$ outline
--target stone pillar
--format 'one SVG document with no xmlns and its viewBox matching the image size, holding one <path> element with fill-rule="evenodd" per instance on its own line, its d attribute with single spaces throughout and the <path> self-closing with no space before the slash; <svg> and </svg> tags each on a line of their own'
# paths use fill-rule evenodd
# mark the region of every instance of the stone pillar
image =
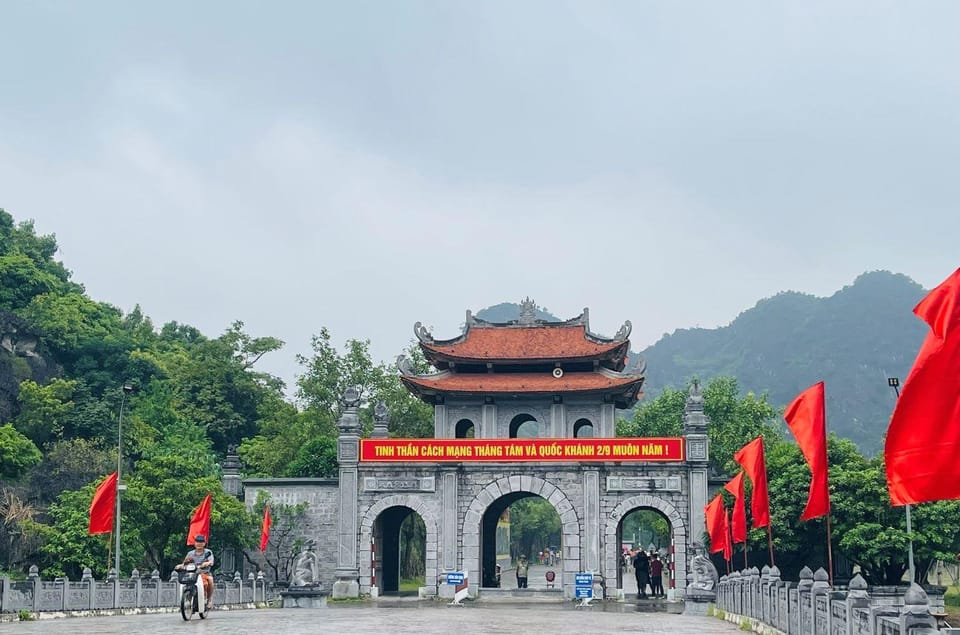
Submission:
<svg viewBox="0 0 960 635">
<path fill-rule="evenodd" d="M 585 469 L 583 473 L 584 514 L 583 519 L 583 542 L 581 554 L 583 571 L 593 572 L 595 578 L 601 573 L 600 562 L 600 534 L 602 530 L 600 516 L 600 475 L 597 469 Z"/>
<path fill-rule="evenodd" d="M 88 601 L 88 609 L 93 610 L 96 606 L 96 583 L 91 570 L 89 567 L 85 567 L 82 572 L 81 581 L 87 585 Z"/>
<path fill-rule="evenodd" d="M 797 633 L 813 633 L 813 627 L 812 604 L 811 590 L 814 582 L 813 577 L 813 572 L 808 566 L 804 566 L 799 573 L 797 614 L 798 618 L 798 628 Z"/>
<path fill-rule="evenodd" d="M 444 583 L 445 579 L 444 573 L 458 570 L 458 542 L 459 538 L 458 525 L 458 468 L 445 465 L 440 468 L 439 474 L 441 499 L 440 540 L 440 561 L 441 577 L 438 581 L 438 591 L 441 597 L 453 597 L 454 587 Z M 475 585 L 480 581 L 474 581 Z"/>
<path fill-rule="evenodd" d="M 615 404 L 606 402 L 601 405 L 600 418 L 600 428 L 598 436 L 604 438 L 612 438 L 616 436 L 615 425 L 616 420 L 615 413 Z"/>
<path fill-rule="evenodd" d="M 936 620 L 931 614 L 928 596 L 921 586 L 912 581 L 904 596 L 904 606 L 899 619 L 900 633 L 938 633 Z"/>
<path fill-rule="evenodd" d="M 454 436 L 447 423 L 447 406 L 444 404 L 442 396 L 435 397 L 434 412 L 434 425 L 435 427 L 434 438 L 450 438 Z"/>
<path fill-rule="evenodd" d="M 360 401 L 359 390 L 351 387 L 346 390 L 343 396 L 344 411 L 338 422 L 339 435 L 338 440 L 339 482 L 338 545 L 337 567 L 332 592 L 333 599 L 355 598 L 359 596 L 358 534 L 357 508 L 358 492 L 358 469 L 360 424 L 357 412 Z"/>
<path fill-rule="evenodd" d="M 475 437 L 488 439 L 497 437 L 497 409 L 496 405 L 491 398 L 487 398 L 481 410 L 481 421 L 480 423 L 481 429 Z"/>
<path fill-rule="evenodd" d="M 709 445 L 707 432 L 709 420 L 704 413 L 703 395 L 698 382 L 695 378 L 691 386 L 686 403 L 683 420 L 689 478 L 689 508 L 690 526 L 688 539 L 697 542 L 706 530 L 704 509 L 707 503 Z"/>
<path fill-rule="evenodd" d="M 224 492 L 240 500 L 244 499 L 241 476 L 242 465 L 237 452 L 237 446 L 230 444 L 222 466 L 222 472 L 221 485 Z M 239 559 L 234 549 L 224 549 L 219 553 L 220 565 L 225 570 L 232 570 Z"/>
<path fill-rule="evenodd" d="M 564 404 L 561 396 L 554 396 L 550 414 L 551 418 L 550 424 L 551 424 L 550 436 L 554 438 L 562 438 L 568 436 L 566 424 L 566 405 Z"/>
<path fill-rule="evenodd" d="M 847 629 L 845 635 L 852 635 L 856 632 L 855 627 L 857 623 L 857 609 L 869 611 L 870 601 L 868 593 L 868 586 L 864 578 L 858 573 L 850 580 L 845 600 L 846 604 L 847 624 Z"/>
</svg>

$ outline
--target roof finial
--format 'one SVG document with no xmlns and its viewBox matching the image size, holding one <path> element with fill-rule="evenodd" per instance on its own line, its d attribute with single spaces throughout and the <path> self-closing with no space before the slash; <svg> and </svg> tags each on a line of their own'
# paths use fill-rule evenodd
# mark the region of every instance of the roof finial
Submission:
<svg viewBox="0 0 960 635">
<path fill-rule="evenodd" d="M 520 310 L 519 323 L 525 325 L 534 324 L 536 321 L 536 310 L 537 308 L 536 303 L 527 296 L 520 304 Z"/>
</svg>

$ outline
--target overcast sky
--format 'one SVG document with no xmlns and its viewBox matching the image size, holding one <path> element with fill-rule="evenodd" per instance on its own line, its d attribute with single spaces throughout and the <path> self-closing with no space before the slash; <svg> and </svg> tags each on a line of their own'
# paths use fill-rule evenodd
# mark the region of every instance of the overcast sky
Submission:
<svg viewBox="0 0 960 635">
<path fill-rule="evenodd" d="M 929 289 L 960 265 L 960 7 L 956 2 L 522 2 L 231 2 L 3 2 L 0 14 L 0 207 L 58 238 L 62 259 L 93 298 L 129 310 L 138 303 L 157 325 L 176 319 L 216 336 L 239 318 L 253 335 L 280 336 L 288 345 L 260 365 L 292 383 L 296 353 L 308 354 L 310 336 L 326 325 L 339 346 L 348 338 L 370 338 L 375 357 L 389 361 L 408 344 L 418 319 L 444 339 L 457 335 L 465 311 L 529 296 L 564 319 L 589 306 L 594 331 L 611 333 L 630 318 L 635 350 L 680 327 L 724 325 L 762 298 L 787 289 L 828 296 L 868 269 L 906 273 Z"/>
</svg>

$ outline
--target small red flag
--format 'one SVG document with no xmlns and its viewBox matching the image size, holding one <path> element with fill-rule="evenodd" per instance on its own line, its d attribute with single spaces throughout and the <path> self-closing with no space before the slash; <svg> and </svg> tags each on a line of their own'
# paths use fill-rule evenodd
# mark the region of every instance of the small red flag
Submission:
<svg viewBox="0 0 960 635">
<path fill-rule="evenodd" d="M 269 539 L 270 529 L 272 525 L 272 519 L 270 514 L 269 505 L 265 507 L 264 517 L 262 523 L 261 530 L 260 551 L 265 552 Z"/>
<path fill-rule="evenodd" d="M 763 437 L 758 437 L 736 452 L 733 459 L 744 468 L 753 485 L 751 504 L 751 509 L 753 520 L 753 528 L 765 527 L 770 525 L 769 497 L 763 443 Z"/>
<path fill-rule="evenodd" d="M 112 532 L 115 508 L 118 475 L 116 470 L 104 480 L 96 489 L 90 507 L 89 527 L 88 533 L 92 535 Z"/>
<path fill-rule="evenodd" d="M 728 539 L 724 536 L 728 532 L 722 494 L 718 493 L 705 508 L 706 529 L 710 537 L 710 553 L 724 551 Z"/>
<path fill-rule="evenodd" d="M 960 498 L 960 404 L 960 268 L 925 297 L 914 309 L 915 314 L 929 324 L 930 330 L 906 379 L 892 416 L 885 441 L 885 459 L 889 493 L 893 506 Z"/>
<path fill-rule="evenodd" d="M 744 472 L 741 471 L 723 487 L 735 497 L 732 520 L 732 537 L 733 543 L 745 543 L 747 539 L 746 516 L 746 509 L 744 491 Z"/>
<path fill-rule="evenodd" d="M 196 509 L 193 514 L 186 542 L 189 546 L 194 544 L 194 539 L 196 535 L 202 535 L 209 541 L 211 503 L 212 499 L 211 495 L 207 494 L 200 505 Z"/>
<path fill-rule="evenodd" d="M 800 520 L 807 520 L 827 515 L 830 511 L 825 413 L 824 383 L 821 381 L 801 393 L 786 409 L 784 417 L 810 468 L 812 475 L 807 504 Z"/>
</svg>

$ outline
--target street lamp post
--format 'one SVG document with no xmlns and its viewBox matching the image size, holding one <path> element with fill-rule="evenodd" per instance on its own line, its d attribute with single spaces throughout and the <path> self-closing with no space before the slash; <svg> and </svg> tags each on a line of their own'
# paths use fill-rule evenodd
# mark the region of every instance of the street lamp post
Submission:
<svg viewBox="0 0 960 635">
<path fill-rule="evenodd" d="M 905 505 L 906 519 L 906 529 L 908 536 L 909 545 L 908 550 L 908 565 L 911 583 L 915 581 L 915 571 L 911 519 L 911 505 Z M 888 387 L 894 388 L 895 393 L 898 400 L 900 396 L 899 386 L 900 382 L 898 377 L 888 377 Z"/>
<path fill-rule="evenodd" d="M 119 609 L 120 551 L 121 513 L 121 492 L 127 489 L 121 483 L 122 451 L 122 420 L 123 412 L 126 396 L 133 392 L 133 386 L 126 383 L 122 387 L 122 394 L 118 422 L 118 449 L 117 472 L 117 486 L 115 506 L 115 554 L 114 567 L 116 574 L 117 580 L 114 586 L 114 607 Z"/>
</svg>

